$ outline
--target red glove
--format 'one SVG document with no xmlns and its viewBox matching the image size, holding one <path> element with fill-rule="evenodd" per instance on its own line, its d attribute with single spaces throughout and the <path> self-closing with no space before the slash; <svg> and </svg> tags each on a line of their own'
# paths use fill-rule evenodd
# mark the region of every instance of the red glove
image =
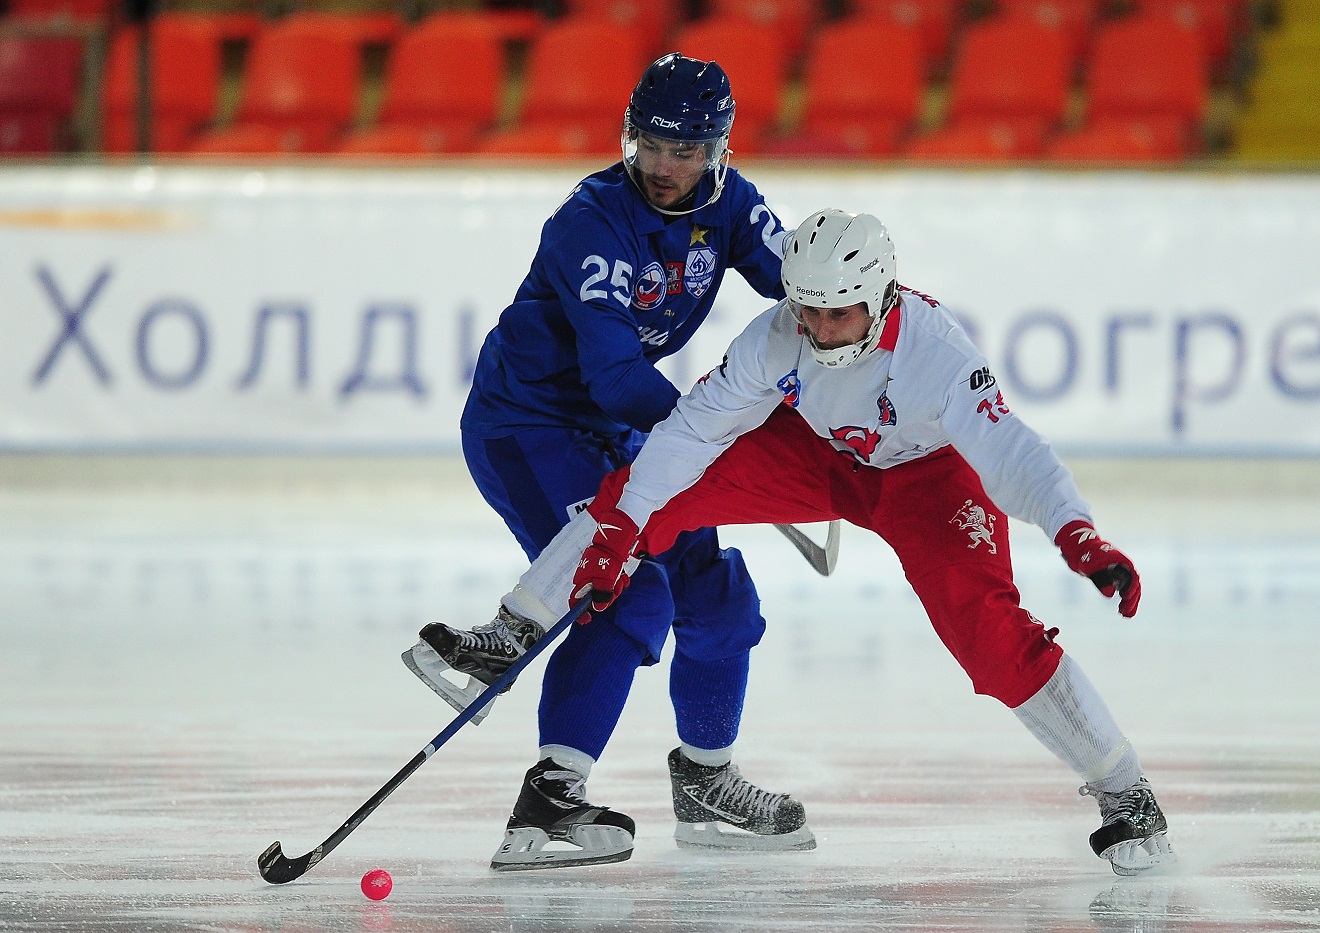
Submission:
<svg viewBox="0 0 1320 933">
<path fill-rule="evenodd" d="M 639 544 L 640 532 L 635 523 L 627 514 L 611 506 L 600 511 L 591 510 L 599 525 L 591 543 L 585 550 L 573 579 L 571 601 L 575 602 L 590 593 L 592 610 L 599 612 L 609 607 L 629 584 L 629 575 L 636 563 L 635 554 Z M 589 614 L 578 620 L 584 622 L 591 620 Z"/>
<path fill-rule="evenodd" d="M 1123 617 L 1132 617 L 1136 613 L 1141 593 L 1140 578 L 1131 560 L 1119 550 L 1101 538 L 1091 524 L 1082 520 L 1075 520 L 1062 527 L 1055 540 L 1069 568 L 1078 574 L 1088 577 L 1105 598 L 1112 597 L 1116 592 L 1120 595 L 1119 612 Z"/>
</svg>

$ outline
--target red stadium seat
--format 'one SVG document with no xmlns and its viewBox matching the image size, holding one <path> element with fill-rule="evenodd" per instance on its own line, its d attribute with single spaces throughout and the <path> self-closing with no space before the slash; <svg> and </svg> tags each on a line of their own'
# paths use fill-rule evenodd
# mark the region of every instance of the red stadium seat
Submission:
<svg viewBox="0 0 1320 933">
<path fill-rule="evenodd" d="M 883 17 L 903 25 L 917 28 L 921 32 L 928 70 L 939 71 L 947 58 L 956 18 L 954 0 L 853 0 L 852 7 L 855 15 Z"/>
<path fill-rule="evenodd" d="M 779 35 L 783 50 L 790 60 L 795 60 L 802 52 L 815 29 L 818 16 L 817 5 L 813 0 L 711 0 L 708 7 L 710 16 L 740 18 L 773 28 Z"/>
<path fill-rule="evenodd" d="M 167 7 L 170 11 L 157 16 L 185 16 L 195 22 L 208 24 L 221 42 L 250 42 L 266 20 L 263 11 L 264 0 L 176 0 L 175 4 Z"/>
<path fill-rule="evenodd" d="M 923 41 L 917 29 L 880 17 L 853 17 L 823 25 L 812 41 L 805 64 L 802 126 L 797 134 L 766 147 L 765 151 L 774 154 L 870 157 L 891 155 L 916 120 L 921 104 L 925 73 Z M 883 49 L 883 68 L 858 69 L 856 64 L 878 49 Z"/>
<path fill-rule="evenodd" d="M 626 103 L 646 62 L 641 38 L 634 28 L 588 17 L 567 17 L 547 25 L 532 45 L 526 70 L 525 93 L 517 125 L 508 130 L 491 134 L 478 147 L 483 152 L 529 153 L 547 145 L 549 154 L 619 152 L 619 140 Z M 585 54 L 583 50 L 596 50 L 599 54 Z"/>
<path fill-rule="evenodd" d="M 405 23 L 401 16 L 394 12 L 349 13 L 337 12 L 321 12 L 310 10 L 291 14 L 280 20 L 285 25 L 305 24 L 313 29 L 340 34 L 349 41 L 360 46 L 371 45 L 389 45 L 404 31 Z"/>
<path fill-rule="evenodd" d="M 7 7 L 7 16 L 13 19 L 47 21 L 66 21 L 78 23 L 99 23 L 108 20 L 113 12 L 120 7 L 119 0 L 9 0 Z"/>
<path fill-rule="evenodd" d="M 232 126 L 203 135 L 190 149 L 197 153 L 305 153 L 329 151 L 355 116 L 361 66 L 358 45 L 340 31 L 307 20 L 267 25 L 257 35 L 251 47 L 237 118 Z"/>
<path fill-rule="evenodd" d="M 707 17 L 687 24 L 676 33 L 674 47 L 689 57 L 719 62 L 729 76 L 736 105 L 736 112 L 730 148 L 745 154 L 759 152 L 779 116 L 788 74 L 788 64 L 777 29 L 738 17 Z"/>
<path fill-rule="evenodd" d="M 1138 0 L 1136 6 L 1138 13 L 1171 19 L 1180 26 L 1197 34 L 1201 40 L 1208 64 L 1213 68 L 1222 69 L 1226 64 L 1230 54 L 1237 29 L 1237 9 L 1233 0 Z"/>
<path fill-rule="evenodd" d="M 346 139 L 338 151 L 349 153 L 418 154 L 473 151 L 479 135 L 493 126 L 499 115 L 505 70 L 502 27 L 480 14 L 441 13 L 428 18 L 397 40 L 387 64 L 384 97 L 376 126 Z"/>
<path fill-rule="evenodd" d="M 1126 121 L 1143 127 L 1138 135 L 1148 133 L 1158 140 L 1177 140 L 1178 151 L 1185 155 L 1195 151 L 1199 143 L 1197 138 L 1207 101 L 1209 82 L 1205 57 L 1199 37 L 1166 17 L 1145 15 L 1110 22 L 1098 28 L 1086 80 L 1088 126 Z"/>
<path fill-rule="evenodd" d="M 1000 16 L 1004 16 L 1031 20 L 1041 25 L 1061 31 L 1066 40 L 1070 63 L 1075 63 L 1082 60 L 1090 44 L 1091 34 L 1096 22 L 1098 12 L 1096 0 L 998 0 L 997 7 Z"/>
<path fill-rule="evenodd" d="M 1037 134 L 1023 135 L 1021 127 L 1009 122 L 990 119 L 979 119 L 961 123 L 946 129 L 915 138 L 904 147 L 902 154 L 913 160 L 963 162 L 984 162 L 1013 161 L 1037 157 L 1043 150 L 1043 142 Z"/>
<path fill-rule="evenodd" d="M 568 15 L 602 19 L 635 30 L 642 40 L 644 58 L 652 60 L 671 50 L 668 46 L 669 37 L 681 18 L 678 4 L 669 0 L 564 0 Z"/>
<path fill-rule="evenodd" d="M 1152 123 L 1136 119 L 1101 119 L 1077 132 L 1059 136 L 1047 146 L 1046 157 L 1061 162 L 1118 163 L 1171 161 L 1183 158 L 1185 153 L 1185 141 L 1182 133 L 1164 121 Z"/>
<path fill-rule="evenodd" d="M 150 142 L 152 151 L 171 153 L 187 151 L 192 138 L 215 118 L 221 71 L 220 34 L 212 21 L 181 14 L 162 14 L 152 22 L 150 37 Z M 132 152 L 138 149 L 139 27 L 127 27 L 118 31 L 111 40 L 102 85 L 102 150 L 114 153 Z"/>
<path fill-rule="evenodd" d="M 478 151 L 488 155 L 577 157 L 597 160 L 607 158 L 617 161 L 621 156 L 619 126 L 612 129 L 596 123 L 568 121 L 564 123 L 538 123 L 506 132 L 494 134 L 478 145 Z"/>
<path fill-rule="evenodd" d="M 0 154 L 45 154 L 68 150 L 73 143 L 71 120 L 78 94 L 82 62 L 82 45 L 79 40 L 59 38 L 7 38 L 0 38 Z"/>
<path fill-rule="evenodd" d="M 997 18 L 966 28 L 953 66 L 952 89 L 946 128 L 914 141 L 907 150 L 909 155 L 955 157 L 958 152 L 968 151 L 967 158 L 1027 158 L 1040 155 L 1047 135 L 1063 121 L 1070 84 L 1070 64 L 1065 37 L 1057 30 L 1026 19 Z"/>
</svg>

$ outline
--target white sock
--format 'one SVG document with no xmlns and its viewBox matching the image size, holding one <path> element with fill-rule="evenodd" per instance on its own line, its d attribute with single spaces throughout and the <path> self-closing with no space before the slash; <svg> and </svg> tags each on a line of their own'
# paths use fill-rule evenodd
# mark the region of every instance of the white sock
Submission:
<svg viewBox="0 0 1320 933">
<path fill-rule="evenodd" d="M 561 529 L 523 575 L 515 588 L 501 600 L 507 608 L 521 616 L 533 619 L 547 629 L 557 621 L 569 610 L 573 576 L 584 550 L 589 546 L 597 528 L 597 521 L 584 510 Z"/>
<path fill-rule="evenodd" d="M 539 761 L 549 757 L 562 767 L 580 774 L 584 780 L 589 777 L 590 772 L 595 760 L 584 752 L 563 745 L 544 745 L 539 748 Z"/>
<path fill-rule="evenodd" d="M 697 748 L 686 743 L 681 743 L 681 754 L 693 762 L 710 767 L 721 767 L 731 762 L 732 752 L 732 746 L 721 749 L 711 750 Z"/>
<path fill-rule="evenodd" d="M 1037 739 L 1089 784 L 1106 793 L 1116 792 L 1136 782 L 1141 777 L 1141 768 L 1135 751 L 1121 731 L 1099 693 L 1077 664 L 1066 653 L 1052 678 L 1034 696 L 1012 711 Z"/>
</svg>

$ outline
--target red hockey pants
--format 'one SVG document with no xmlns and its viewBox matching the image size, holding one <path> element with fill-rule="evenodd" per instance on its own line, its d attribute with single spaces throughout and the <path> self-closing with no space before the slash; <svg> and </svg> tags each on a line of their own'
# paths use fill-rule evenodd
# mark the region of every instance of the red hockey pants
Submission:
<svg viewBox="0 0 1320 933">
<path fill-rule="evenodd" d="M 665 551 L 681 531 L 729 524 L 802 523 L 841 519 L 875 532 L 893 548 L 938 635 L 971 679 L 976 693 L 993 696 L 1012 709 L 1033 696 L 1053 675 L 1063 653 L 1040 623 L 1021 607 L 1011 568 L 1007 517 L 991 502 L 975 472 L 951 446 L 918 459 L 884 470 L 861 465 L 812 431 L 795 410 L 779 407 L 762 426 L 742 436 L 709 467 L 698 482 L 675 497 L 649 519 L 640 545 L 649 554 Z M 605 478 L 596 501 L 615 503 L 629 474 L 626 468 Z"/>
</svg>

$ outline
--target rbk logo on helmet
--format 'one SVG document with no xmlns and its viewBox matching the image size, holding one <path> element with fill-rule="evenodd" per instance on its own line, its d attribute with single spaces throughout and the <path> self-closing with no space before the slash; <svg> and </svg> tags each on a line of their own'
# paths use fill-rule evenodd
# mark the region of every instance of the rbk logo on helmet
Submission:
<svg viewBox="0 0 1320 933">
<path fill-rule="evenodd" d="M 650 121 L 651 125 L 666 129 L 675 129 L 681 126 L 681 121 L 670 120 L 658 115 L 653 115 Z"/>
</svg>

